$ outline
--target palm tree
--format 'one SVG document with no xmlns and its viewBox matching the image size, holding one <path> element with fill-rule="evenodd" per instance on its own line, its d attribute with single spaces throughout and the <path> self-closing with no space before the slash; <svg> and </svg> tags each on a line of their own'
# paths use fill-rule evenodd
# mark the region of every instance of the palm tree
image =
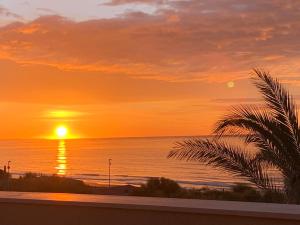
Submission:
<svg viewBox="0 0 300 225">
<path fill-rule="evenodd" d="M 192 139 L 176 143 L 175 147 L 169 154 L 168 158 L 173 158 L 190 161 L 198 161 L 232 173 L 233 175 L 245 178 L 259 188 L 263 190 L 277 193 L 281 193 L 285 196 L 288 203 L 300 203 L 300 131 L 298 121 L 298 115 L 295 102 L 290 94 L 277 79 L 272 78 L 270 74 L 261 70 L 254 70 L 253 83 L 262 95 L 265 102 L 265 107 L 245 106 L 234 107 L 230 113 L 217 122 L 214 132 L 214 138 L 210 139 Z M 234 145 L 227 143 L 222 137 L 225 135 L 233 135 L 239 137 L 247 144 L 253 144 L 257 151 L 253 152 L 249 152 L 244 145 Z M 283 185 L 278 185 L 275 180 L 269 173 L 269 167 L 277 168 L 283 179 Z"/>
</svg>

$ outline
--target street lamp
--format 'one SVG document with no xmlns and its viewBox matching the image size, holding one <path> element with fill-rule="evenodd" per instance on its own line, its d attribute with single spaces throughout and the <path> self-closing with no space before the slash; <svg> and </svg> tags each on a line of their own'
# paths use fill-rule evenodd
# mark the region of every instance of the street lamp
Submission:
<svg viewBox="0 0 300 225">
<path fill-rule="evenodd" d="M 111 185 L 111 169 L 112 159 L 110 159 L 108 160 L 109 168 L 109 189 Z"/>
<path fill-rule="evenodd" d="M 8 161 L 7 164 L 7 176 L 8 174 L 7 179 L 7 189 L 9 192 L 10 186 L 10 165 L 11 161 Z"/>
<path fill-rule="evenodd" d="M 11 161 L 8 161 L 7 164 L 7 169 L 9 175 L 10 169 L 10 165 Z"/>
</svg>

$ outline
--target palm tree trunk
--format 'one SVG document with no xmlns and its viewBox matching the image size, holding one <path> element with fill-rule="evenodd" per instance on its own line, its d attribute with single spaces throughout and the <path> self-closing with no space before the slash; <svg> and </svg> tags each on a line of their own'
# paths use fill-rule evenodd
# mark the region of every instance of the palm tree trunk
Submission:
<svg viewBox="0 0 300 225">
<path fill-rule="evenodd" d="M 285 182 L 286 191 L 287 201 L 290 204 L 300 204 L 300 179 L 297 179 L 297 178 L 293 180 L 288 182 Z"/>
</svg>

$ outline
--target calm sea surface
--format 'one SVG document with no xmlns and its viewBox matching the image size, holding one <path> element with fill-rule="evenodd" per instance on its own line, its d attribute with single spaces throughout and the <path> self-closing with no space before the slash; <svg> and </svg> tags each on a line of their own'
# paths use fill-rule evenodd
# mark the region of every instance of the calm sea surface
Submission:
<svg viewBox="0 0 300 225">
<path fill-rule="evenodd" d="M 0 166 L 2 166 L 11 160 L 11 171 L 15 176 L 29 172 L 33 172 L 47 174 L 56 174 L 76 178 L 92 183 L 103 184 L 107 183 L 108 177 L 108 159 L 112 159 L 111 171 L 113 184 L 130 184 L 137 185 L 145 182 L 150 177 L 165 177 L 173 179 L 179 182 L 182 186 L 191 187 L 201 187 L 205 186 L 216 187 L 225 187 L 237 182 L 244 182 L 214 168 L 204 166 L 198 163 L 185 162 L 167 159 L 166 156 L 176 141 L 182 140 L 187 138 L 136 138 L 102 139 L 91 139 L 69 140 L 62 141 L 56 140 L 0 140 Z M 231 141 L 237 141 L 233 137 Z"/>
</svg>

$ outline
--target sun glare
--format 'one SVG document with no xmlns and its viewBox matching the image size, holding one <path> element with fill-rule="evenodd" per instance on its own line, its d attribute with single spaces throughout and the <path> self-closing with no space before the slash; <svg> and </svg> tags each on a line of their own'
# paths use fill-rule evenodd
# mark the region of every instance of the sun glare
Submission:
<svg viewBox="0 0 300 225">
<path fill-rule="evenodd" d="M 68 132 L 68 128 L 64 126 L 60 126 L 58 127 L 57 127 L 55 131 L 57 138 L 62 139 L 67 138 Z"/>
<path fill-rule="evenodd" d="M 234 88 L 235 86 L 235 82 L 234 81 L 230 81 L 227 83 L 227 87 L 230 88 Z"/>
</svg>

